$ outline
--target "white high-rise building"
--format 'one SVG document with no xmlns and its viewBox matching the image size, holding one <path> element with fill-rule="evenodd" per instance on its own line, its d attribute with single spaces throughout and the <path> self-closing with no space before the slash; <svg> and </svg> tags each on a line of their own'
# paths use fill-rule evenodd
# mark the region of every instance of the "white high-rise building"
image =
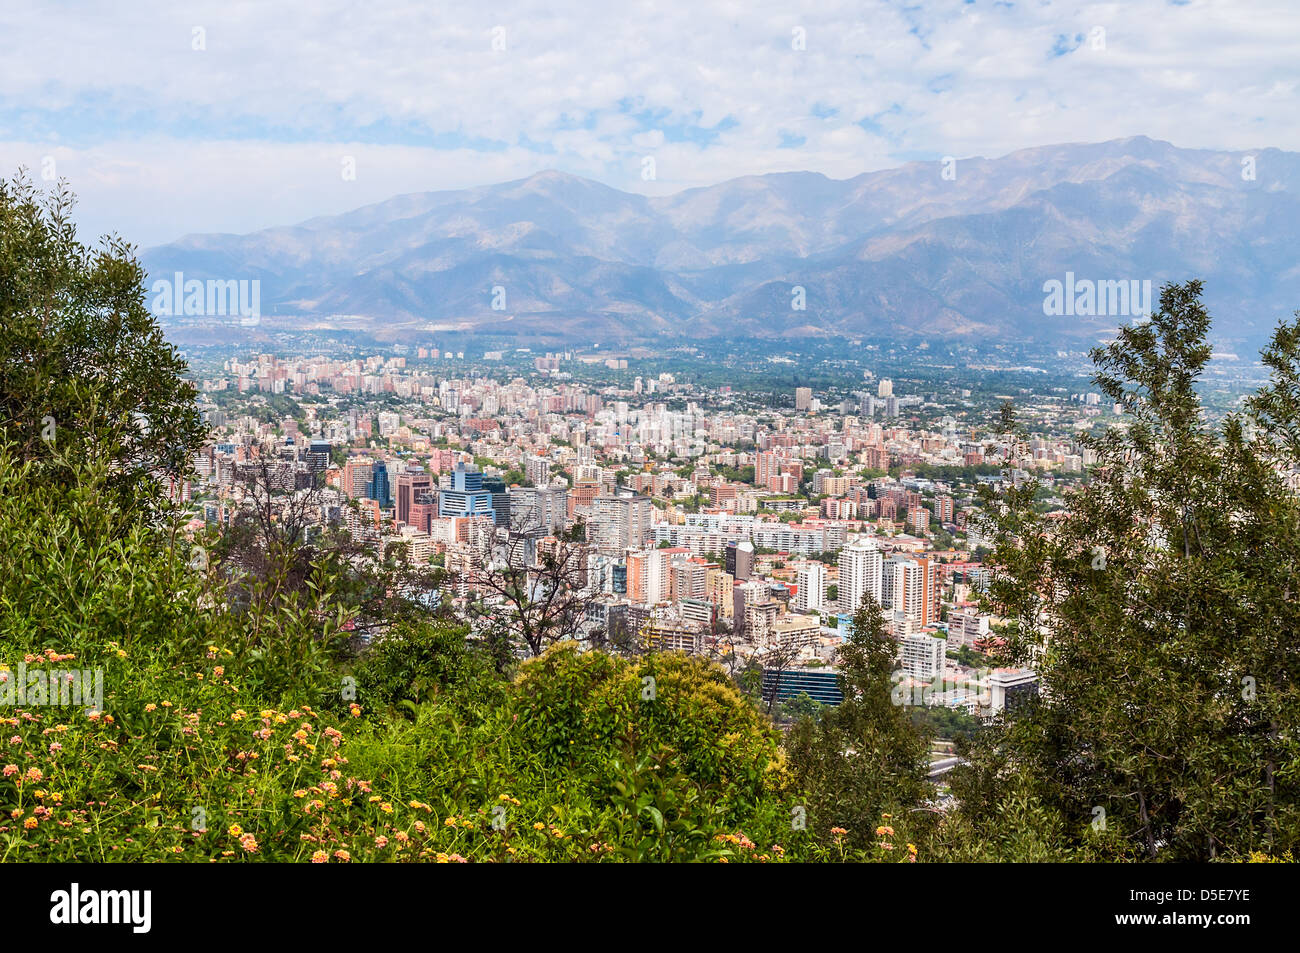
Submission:
<svg viewBox="0 0 1300 953">
<path fill-rule="evenodd" d="M 900 639 L 900 653 L 903 667 L 912 678 L 924 681 L 932 681 L 943 672 L 945 658 L 946 640 L 925 634 L 910 634 Z"/>
<path fill-rule="evenodd" d="M 990 630 L 990 617 L 977 612 L 969 611 L 955 611 L 949 617 L 948 641 L 950 648 L 956 649 L 961 646 L 973 646 L 978 640 L 987 636 Z"/>
<path fill-rule="evenodd" d="M 878 386 L 878 391 L 877 396 L 880 398 L 886 398 L 893 395 L 892 379 L 880 379 Z"/>
<path fill-rule="evenodd" d="M 651 606 L 666 600 L 669 595 L 669 566 L 667 556 L 663 551 L 656 548 L 645 551 L 645 584 L 644 601 Z"/>
<path fill-rule="evenodd" d="M 797 589 L 795 604 L 797 610 L 804 613 L 821 612 L 824 607 L 824 595 L 826 584 L 826 566 L 819 561 L 807 561 L 799 568 L 797 576 Z"/>
<path fill-rule="evenodd" d="M 545 457 L 530 455 L 525 457 L 524 464 L 524 471 L 527 479 L 538 487 L 546 486 L 550 481 L 550 461 Z"/>
<path fill-rule="evenodd" d="M 878 604 L 881 600 L 882 588 L 883 555 L 877 544 L 869 540 L 863 540 L 841 550 L 838 561 L 839 571 L 838 590 L 840 610 L 848 614 L 855 613 L 860 606 L 864 595 L 869 593 Z"/>
</svg>

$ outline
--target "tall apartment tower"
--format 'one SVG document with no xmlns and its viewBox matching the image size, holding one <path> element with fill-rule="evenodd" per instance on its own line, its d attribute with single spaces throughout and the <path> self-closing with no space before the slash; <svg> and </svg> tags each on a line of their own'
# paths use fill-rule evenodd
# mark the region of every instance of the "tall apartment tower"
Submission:
<svg viewBox="0 0 1300 953">
<path fill-rule="evenodd" d="M 824 609 L 824 595 L 826 584 L 826 566 L 818 561 L 807 561 L 799 568 L 797 576 L 797 590 L 795 604 L 797 610 L 805 613 L 820 612 Z"/>
<path fill-rule="evenodd" d="M 883 584 L 883 555 L 877 544 L 867 539 L 841 550 L 838 561 L 839 571 L 838 589 L 840 609 L 847 614 L 855 613 L 861 605 L 864 595 L 870 594 L 877 603 L 881 603 Z"/>
<path fill-rule="evenodd" d="M 649 497 L 641 495 L 597 497 L 593 502 L 593 514 L 592 527 L 588 538 L 595 543 L 601 552 L 613 555 L 622 555 L 626 549 L 639 549 L 650 536 L 652 505 Z"/>
<path fill-rule="evenodd" d="M 768 587 L 758 580 L 734 584 L 733 592 L 733 631 L 750 641 L 755 641 L 755 628 L 765 631 L 768 620 L 768 610 L 760 610 L 756 616 L 751 610 L 761 606 L 769 606 L 773 622 L 778 606 L 769 599 Z"/>
<path fill-rule="evenodd" d="M 688 561 L 677 558 L 670 566 L 670 597 L 679 602 L 684 599 L 706 600 L 708 596 L 708 570 L 702 562 Z"/>
<path fill-rule="evenodd" d="M 935 497 L 934 506 L 934 514 L 937 520 L 942 523 L 952 523 L 954 519 L 954 501 L 952 497 L 947 495 L 939 495 Z"/>
<path fill-rule="evenodd" d="M 420 494 L 427 492 L 432 489 L 433 484 L 432 475 L 422 470 L 411 470 L 397 475 L 396 496 L 396 518 L 400 522 L 408 525 L 412 523 L 411 516 L 412 508 Z"/>
<path fill-rule="evenodd" d="M 724 569 L 738 582 L 744 582 L 749 580 L 753 573 L 754 559 L 754 549 L 752 543 L 745 541 L 727 543 L 724 554 Z"/>
<path fill-rule="evenodd" d="M 650 549 L 631 553 L 626 556 L 627 578 L 627 588 L 629 600 L 635 603 L 653 605 L 667 599 L 669 595 L 668 561 L 665 553 L 658 549 Z"/>
<path fill-rule="evenodd" d="M 766 451 L 757 454 L 755 460 L 755 485 L 761 488 L 767 487 L 771 479 L 780 474 L 780 467 L 785 461 L 776 452 Z"/>
<path fill-rule="evenodd" d="M 536 486 L 540 487 L 548 484 L 550 480 L 550 461 L 545 457 L 529 455 L 525 458 L 524 467 L 526 478 Z"/>
<path fill-rule="evenodd" d="M 812 390 L 808 387 L 798 387 L 795 391 L 795 409 L 805 411 L 810 409 L 812 401 Z"/>
<path fill-rule="evenodd" d="M 345 495 L 351 499 L 367 496 L 368 492 L 368 486 L 372 479 L 372 473 L 373 461 L 366 459 L 348 460 L 343 469 L 342 488 Z"/>
<path fill-rule="evenodd" d="M 937 620 L 936 577 L 933 561 L 923 557 L 893 557 L 885 564 L 884 578 L 886 605 L 897 612 L 902 612 L 920 628 L 933 624 Z"/>
<path fill-rule="evenodd" d="M 563 484 L 533 487 L 516 487 L 509 491 L 511 522 L 511 529 L 517 531 L 540 528 L 552 534 L 565 529 L 568 515 L 568 489 Z"/>
</svg>

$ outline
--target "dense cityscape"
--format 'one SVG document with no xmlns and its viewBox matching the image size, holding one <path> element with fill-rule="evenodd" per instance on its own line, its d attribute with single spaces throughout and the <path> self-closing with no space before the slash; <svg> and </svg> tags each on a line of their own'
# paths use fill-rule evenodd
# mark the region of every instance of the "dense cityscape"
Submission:
<svg viewBox="0 0 1300 953">
<path fill-rule="evenodd" d="M 1115 412 L 1095 391 L 1033 402 L 1057 432 L 1014 442 L 972 421 L 970 390 L 928 395 L 896 393 L 892 380 L 863 372 L 862 389 L 839 401 L 797 386 L 785 408 L 762 408 L 734 399 L 726 386 L 708 391 L 679 383 L 667 372 L 623 386 L 574 383 L 571 369 L 626 371 L 628 359 L 573 351 L 539 354 L 505 374 L 461 377 L 465 354 L 423 347 L 351 360 L 256 355 L 223 361 L 220 374 L 200 381 L 212 441 L 196 458 L 197 478 L 178 489 L 194 514 L 190 530 L 228 525 L 260 478 L 286 496 L 310 497 L 314 532 L 339 527 L 381 561 L 388 553 L 447 572 L 438 595 L 463 612 L 472 604 L 487 612 L 502 598 L 486 581 L 502 553 L 542 577 L 541 553 L 576 546 L 572 580 L 582 619 L 566 637 L 639 651 L 663 648 L 710 655 L 760 673 L 767 702 L 835 704 L 839 699 L 837 653 L 865 593 L 881 605 L 897 647 L 899 698 L 988 719 L 1013 695 L 1036 687 L 1032 668 L 989 668 L 984 653 L 997 648 L 999 621 L 978 606 L 988 573 L 975 488 L 1035 478 L 1044 486 L 1043 507 L 1061 503 L 1052 488 L 1081 479 L 1093 456 L 1071 436 Z M 483 353 L 483 362 L 501 362 L 501 351 Z"/>
</svg>

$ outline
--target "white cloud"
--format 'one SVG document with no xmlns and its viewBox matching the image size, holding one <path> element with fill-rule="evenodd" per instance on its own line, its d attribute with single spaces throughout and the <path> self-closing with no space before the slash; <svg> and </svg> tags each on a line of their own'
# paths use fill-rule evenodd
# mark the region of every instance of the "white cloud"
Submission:
<svg viewBox="0 0 1300 953">
<path fill-rule="evenodd" d="M 829 0 L 802 11 L 772 0 L 719 4 L 516 1 L 493 4 L 318 0 L 314 3 L 140 0 L 125 6 L 39 1 L 0 9 L 7 54 L 0 62 L 0 172 L 53 155 L 81 198 L 85 229 L 112 227 L 146 244 L 190 231 L 245 230 L 351 208 L 399 192 L 485 184 L 556 166 L 625 189 L 659 193 L 752 173 L 804 168 L 844 177 L 918 155 L 999 155 L 1025 146 L 1146 134 L 1185 146 L 1242 149 L 1271 145 L 1300 150 L 1295 63 L 1300 60 L 1300 16 L 1291 0 L 1095 3 L 902 3 Z M 337 165 L 342 154 L 358 156 L 357 182 L 341 182 Z M 640 159 L 653 151 L 658 178 L 643 182 Z M 791 49 L 794 28 L 803 28 L 807 49 Z M 1104 28 L 1104 49 L 1092 48 L 1095 27 Z M 786 137 L 803 137 L 798 148 L 779 148 Z"/>
</svg>

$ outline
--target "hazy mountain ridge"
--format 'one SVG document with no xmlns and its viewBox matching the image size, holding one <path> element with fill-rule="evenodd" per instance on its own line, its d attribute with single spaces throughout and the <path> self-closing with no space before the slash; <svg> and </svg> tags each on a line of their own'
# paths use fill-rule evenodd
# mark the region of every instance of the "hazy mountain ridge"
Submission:
<svg viewBox="0 0 1300 953">
<path fill-rule="evenodd" d="M 991 159 L 959 159 L 949 180 L 938 162 L 914 163 L 841 181 L 806 172 L 751 176 L 651 199 L 553 170 L 497 186 L 404 195 L 338 215 L 244 235 L 193 235 L 143 253 L 152 280 L 183 271 L 186 278 L 260 279 L 263 320 L 363 315 L 376 330 L 449 323 L 534 337 L 630 340 L 666 335 L 970 335 L 1059 342 L 1090 340 L 1127 317 L 1045 317 L 1043 283 L 1072 271 L 1081 279 L 1166 281 L 1202 276 L 1220 339 L 1255 344 L 1282 315 L 1300 307 L 1300 155 L 1270 149 L 1254 152 L 1256 179 L 1242 178 L 1242 153 L 1188 150 L 1141 137 L 1102 143 L 1046 146 Z M 494 286 L 505 288 L 506 310 L 492 310 Z M 792 309 L 796 285 L 804 289 L 806 309 Z"/>
</svg>

